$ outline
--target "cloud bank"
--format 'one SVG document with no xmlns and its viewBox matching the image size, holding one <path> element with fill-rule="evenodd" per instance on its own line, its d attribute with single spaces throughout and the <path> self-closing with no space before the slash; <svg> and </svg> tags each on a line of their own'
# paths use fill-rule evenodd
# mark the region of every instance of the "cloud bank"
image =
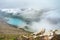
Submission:
<svg viewBox="0 0 60 40">
<path fill-rule="evenodd" d="M 48 9 L 46 8 L 46 9 L 41 9 L 41 10 L 40 9 L 32 9 L 32 8 L 24 9 L 23 11 L 22 10 L 20 10 L 19 9 L 17 10 L 17 9 L 2 9 L 1 11 L 3 12 L 6 13 L 6 17 L 10 18 L 9 17 L 15 17 L 24 21 L 24 24 L 23 25 L 24 25 L 24 27 L 23 26 L 21 27 L 21 25 L 17 25 L 19 28 L 22 28 L 28 31 L 31 31 L 31 32 L 37 32 L 41 30 L 41 28 L 43 28 L 46 29 L 46 32 L 47 30 L 49 31 L 50 30 L 60 29 L 60 25 L 59 24 L 60 24 L 60 16 L 59 15 L 60 15 L 60 9 L 50 9 L 50 8 Z M 13 10 L 13 11 L 12 11 Z M 12 22 L 12 21 L 11 21 Z M 25 25 L 24 25 L 25 24 Z"/>
</svg>

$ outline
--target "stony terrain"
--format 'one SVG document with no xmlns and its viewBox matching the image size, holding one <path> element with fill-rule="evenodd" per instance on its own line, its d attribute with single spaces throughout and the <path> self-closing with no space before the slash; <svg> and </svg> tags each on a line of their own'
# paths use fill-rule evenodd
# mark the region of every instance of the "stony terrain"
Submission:
<svg viewBox="0 0 60 40">
<path fill-rule="evenodd" d="M 26 31 L 20 28 L 20 29 L 12 26 L 6 23 L 1 19 L 0 20 L 0 33 L 5 34 L 25 34 L 30 33 Z"/>
</svg>

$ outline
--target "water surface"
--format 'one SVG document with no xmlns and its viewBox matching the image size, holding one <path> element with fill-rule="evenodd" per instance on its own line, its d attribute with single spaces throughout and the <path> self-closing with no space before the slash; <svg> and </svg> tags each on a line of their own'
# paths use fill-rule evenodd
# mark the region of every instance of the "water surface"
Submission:
<svg viewBox="0 0 60 40">
<path fill-rule="evenodd" d="M 22 25 L 25 23 L 23 20 L 16 18 L 8 18 L 8 19 L 7 23 L 13 25 L 17 26 Z"/>
</svg>

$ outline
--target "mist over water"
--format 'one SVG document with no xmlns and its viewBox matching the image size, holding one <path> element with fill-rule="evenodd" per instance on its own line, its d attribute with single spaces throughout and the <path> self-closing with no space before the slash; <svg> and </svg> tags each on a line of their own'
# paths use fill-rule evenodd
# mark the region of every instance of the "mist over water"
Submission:
<svg viewBox="0 0 60 40">
<path fill-rule="evenodd" d="M 34 21 L 30 23 L 32 24 L 29 25 L 32 30 L 35 31 L 40 31 L 42 27 L 43 28 L 47 30 L 46 31 L 58 29 L 60 29 L 60 24 L 59 26 L 60 22 L 60 18 L 59 14 L 60 16 L 59 10 L 50 10 L 52 11 L 45 12 L 40 16 L 38 17 L 40 18 L 36 19 L 40 21 Z M 33 14 L 33 16 L 34 16 L 34 15 Z M 33 19 L 33 18 L 32 17 L 32 19 Z"/>
</svg>

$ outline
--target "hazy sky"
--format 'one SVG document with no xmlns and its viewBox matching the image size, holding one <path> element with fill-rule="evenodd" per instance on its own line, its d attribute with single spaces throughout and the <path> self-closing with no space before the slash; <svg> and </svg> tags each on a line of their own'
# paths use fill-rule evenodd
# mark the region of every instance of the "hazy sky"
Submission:
<svg viewBox="0 0 60 40">
<path fill-rule="evenodd" d="M 59 6 L 59 0 L 0 0 L 0 8 L 42 8 L 53 7 L 53 8 L 57 6 L 58 4 Z"/>
</svg>

